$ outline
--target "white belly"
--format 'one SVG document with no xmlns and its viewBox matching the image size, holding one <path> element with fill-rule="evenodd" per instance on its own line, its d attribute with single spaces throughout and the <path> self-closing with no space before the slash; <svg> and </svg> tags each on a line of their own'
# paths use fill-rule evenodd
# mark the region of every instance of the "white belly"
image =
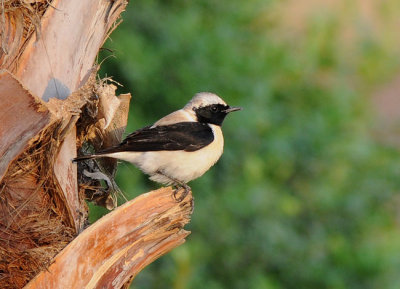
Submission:
<svg viewBox="0 0 400 289">
<path fill-rule="evenodd" d="M 132 163 L 138 167 L 144 172 L 149 175 L 151 180 L 165 184 L 170 184 L 173 182 L 167 176 L 178 180 L 182 182 L 186 183 L 201 176 L 212 166 L 216 163 L 222 154 L 223 150 L 223 136 L 220 126 L 210 125 L 214 133 L 214 141 L 205 147 L 197 151 L 192 152 L 176 151 L 135 152 L 114 153 L 108 156 L 125 160 Z"/>
</svg>

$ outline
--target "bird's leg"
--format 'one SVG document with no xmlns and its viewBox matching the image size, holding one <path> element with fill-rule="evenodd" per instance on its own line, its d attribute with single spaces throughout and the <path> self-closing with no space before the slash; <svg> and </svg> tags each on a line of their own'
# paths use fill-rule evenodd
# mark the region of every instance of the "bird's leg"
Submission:
<svg viewBox="0 0 400 289">
<path fill-rule="evenodd" d="M 175 188 L 173 193 L 173 197 L 176 202 L 181 202 L 188 194 L 191 190 L 191 188 L 185 183 L 167 175 L 162 172 L 158 171 L 157 172 L 157 173 L 162 175 L 171 180 L 174 185 Z M 184 189 L 184 191 L 180 197 L 176 196 L 179 191 L 179 187 Z"/>
</svg>

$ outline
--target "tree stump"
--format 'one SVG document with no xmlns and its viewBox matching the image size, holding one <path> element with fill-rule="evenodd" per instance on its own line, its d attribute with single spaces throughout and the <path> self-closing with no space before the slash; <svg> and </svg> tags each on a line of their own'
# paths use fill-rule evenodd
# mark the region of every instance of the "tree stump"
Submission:
<svg viewBox="0 0 400 289">
<path fill-rule="evenodd" d="M 97 67 L 95 61 L 98 51 L 111 32 L 118 25 L 120 15 L 128 3 L 124 0 L 40 0 L 26 1 L 8 0 L 1 4 L 0 11 L 0 229 L 0 288 L 120 288 L 131 281 L 138 271 L 156 258 L 182 243 L 188 233 L 182 229 L 189 220 L 193 203 L 190 194 L 180 204 L 171 199 L 171 188 L 164 188 L 141 196 L 117 209 L 88 228 L 84 186 L 78 186 L 78 167 L 70 161 L 85 141 L 92 141 L 95 146 L 109 146 L 119 141 L 126 126 L 130 95 L 115 96 L 116 87 L 112 83 L 96 80 Z M 105 161 L 105 167 L 113 168 L 115 163 Z"/>
</svg>

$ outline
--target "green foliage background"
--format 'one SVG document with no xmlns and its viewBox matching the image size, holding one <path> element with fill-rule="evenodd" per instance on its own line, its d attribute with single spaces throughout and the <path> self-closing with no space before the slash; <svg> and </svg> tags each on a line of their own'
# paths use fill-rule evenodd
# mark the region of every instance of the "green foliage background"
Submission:
<svg viewBox="0 0 400 289">
<path fill-rule="evenodd" d="M 223 127 L 226 142 L 224 156 L 205 176 L 190 183 L 195 197 L 195 211 L 188 229 L 192 231 L 185 244 L 147 267 L 134 281 L 133 288 L 256 288 L 265 289 L 357 288 L 400 289 L 400 230 L 399 221 L 400 157 L 398 149 L 385 145 L 374 137 L 373 130 L 376 121 L 369 101 L 372 93 L 399 71 L 398 48 L 393 39 L 398 38 L 398 27 L 392 22 L 400 10 L 398 1 L 375 1 L 380 28 L 375 30 L 363 21 L 356 6 L 350 1 L 340 1 L 343 5 L 337 10 L 317 10 L 305 19 L 304 29 L 291 31 L 286 24 L 294 15 L 285 13 L 289 1 L 264 0 L 237 1 L 165 1 L 148 0 L 131 2 L 123 16 L 124 21 L 104 46 L 114 51 L 103 50 L 98 61 L 104 60 L 101 71 L 124 85 L 119 91 L 133 94 L 128 132 L 152 123 L 164 115 L 183 106 L 198 91 L 211 91 L 217 93 L 231 105 L 243 106 L 245 110 L 228 116 Z M 121 164 L 117 181 L 129 199 L 158 186 L 130 164 Z M 92 221 L 105 212 L 92 206 L 91 215 Z M 350 28 L 352 37 L 344 37 Z"/>
</svg>

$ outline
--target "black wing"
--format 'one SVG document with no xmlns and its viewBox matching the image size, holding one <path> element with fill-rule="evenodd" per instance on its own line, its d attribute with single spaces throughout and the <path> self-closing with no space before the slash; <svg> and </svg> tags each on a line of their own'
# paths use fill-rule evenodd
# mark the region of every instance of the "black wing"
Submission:
<svg viewBox="0 0 400 289">
<path fill-rule="evenodd" d="M 110 153 L 128 151 L 135 151 L 139 152 L 148 151 L 175 151 L 173 150 L 195 151 L 204 147 L 211 143 L 215 139 L 211 127 L 206 124 L 195 122 L 181 122 L 172 125 L 158 126 L 153 127 L 149 126 L 138 130 L 128 135 L 122 143 L 109 149 L 104 150 L 98 153 Z"/>
</svg>

